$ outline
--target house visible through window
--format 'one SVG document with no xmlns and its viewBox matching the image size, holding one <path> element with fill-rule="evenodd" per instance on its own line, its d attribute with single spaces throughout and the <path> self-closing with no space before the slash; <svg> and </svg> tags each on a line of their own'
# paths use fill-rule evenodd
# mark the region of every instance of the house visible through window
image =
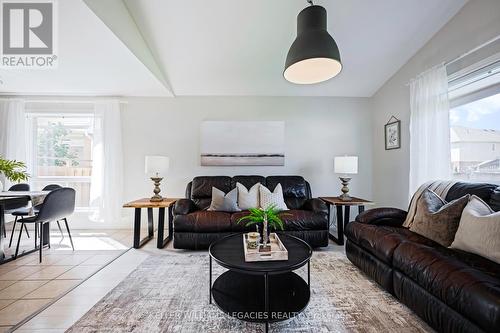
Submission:
<svg viewBox="0 0 500 333">
<path fill-rule="evenodd" d="M 32 113 L 28 118 L 31 129 L 30 166 L 32 189 L 39 190 L 49 184 L 58 184 L 62 186 L 74 188 L 77 194 L 76 203 L 77 208 L 83 209 L 89 207 L 91 174 L 92 174 L 92 144 L 93 114 L 69 114 L 60 115 L 56 114 Z"/>
<path fill-rule="evenodd" d="M 480 99 L 455 107 L 450 110 L 450 117 L 451 159 L 452 174 L 455 179 L 482 182 L 500 183 L 500 92 L 493 95 Z"/>
</svg>

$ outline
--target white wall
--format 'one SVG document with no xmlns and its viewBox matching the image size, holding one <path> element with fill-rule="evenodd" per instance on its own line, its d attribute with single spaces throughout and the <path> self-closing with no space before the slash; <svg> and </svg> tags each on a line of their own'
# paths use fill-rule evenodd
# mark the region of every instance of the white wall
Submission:
<svg viewBox="0 0 500 333">
<path fill-rule="evenodd" d="M 144 174 L 144 155 L 165 155 L 170 157 L 170 168 L 169 175 L 162 187 L 169 197 L 183 197 L 186 185 L 195 175 L 232 175 L 243 174 L 272 175 L 301 175 L 310 182 L 314 196 L 339 194 L 341 185 L 333 170 L 333 157 L 337 155 L 350 154 L 359 156 L 359 174 L 353 177 L 351 191 L 353 195 L 371 198 L 371 176 L 372 170 L 371 159 L 371 114 L 367 98 L 272 97 L 181 97 L 177 98 L 129 98 L 122 114 L 122 122 L 125 169 L 125 199 L 130 200 L 151 195 L 152 183 Z M 200 125 L 203 120 L 285 120 L 285 167 L 200 167 Z M 252 135 L 252 133 L 241 133 L 241 135 Z"/>
<path fill-rule="evenodd" d="M 379 206 L 393 206 L 407 209 L 409 199 L 408 187 L 409 174 L 409 87 L 404 86 L 409 80 L 425 70 L 441 62 L 451 60 L 500 34 L 500 0 L 470 0 L 455 17 L 451 20 L 372 97 L 373 113 L 373 189 L 374 199 Z M 384 125 L 392 115 L 402 120 L 402 148 L 397 150 L 384 151 Z"/>
</svg>

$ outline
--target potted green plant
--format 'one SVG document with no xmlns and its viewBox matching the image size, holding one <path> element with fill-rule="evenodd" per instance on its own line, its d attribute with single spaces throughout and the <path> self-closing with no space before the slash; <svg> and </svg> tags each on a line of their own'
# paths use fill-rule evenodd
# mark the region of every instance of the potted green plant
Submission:
<svg viewBox="0 0 500 333">
<path fill-rule="evenodd" d="M 8 180 L 15 183 L 28 180 L 29 176 L 26 170 L 26 164 L 23 162 L 15 160 L 9 160 L 4 158 L 0 155 L 0 174 Z M 4 191 L 3 184 L 0 179 L 0 191 Z"/>
<path fill-rule="evenodd" d="M 249 209 L 250 214 L 243 217 L 238 220 L 237 223 L 247 221 L 246 226 L 262 224 L 262 245 L 261 249 L 264 251 L 269 251 L 271 246 L 268 246 L 269 238 L 269 228 L 273 228 L 275 230 L 284 230 L 284 224 L 279 215 L 277 214 L 280 212 L 276 207 L 276 205 L 269 205 L 266 209 L 258 208 L 253 208 Z"/>
</svg>

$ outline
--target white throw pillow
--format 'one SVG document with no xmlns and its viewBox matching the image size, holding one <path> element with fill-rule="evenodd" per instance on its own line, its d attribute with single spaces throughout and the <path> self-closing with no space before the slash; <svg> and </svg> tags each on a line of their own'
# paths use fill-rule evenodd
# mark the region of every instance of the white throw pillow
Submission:
<svg viewBox="0 0 500 333">
<path fill-rule="evenodd" d="M 210 208 L 209 206 L 208 211 L 216 211 L 231 212 L 235 212 L 240 211 L 237 204 L 237 189 L 235 188 L 226 194 L 222 191 L 212 186 L 212 198 Z"/>
<path fill-rule="evenodd" d="M 242 184 L 237 181 L 236 186 L 238 193 L 238 207 L 242 210 L 247 210 L 251 208 L 259 208 L 259 189 L 260 183 L 256 183 L 249 190 Z"/>
<path fill-rule="evenodd" d="M 262 185 L 259 186 L 260 200 L 260 207 L 263 209 L 267 209 L 271 205 L 275 205 L 276 210 L 289 210 L 284 200 L 283 192 L 282 187 L 279 182 L 272 193 L 269 189 Z"/>
<path fill-rule="evenodd" d="M 450 247 L 479 255 L 496 262 L 500 264 L 500 212 L 495 212 L 482 200 L 478 196 L 473 195 L 463 211 L 458 229 L 453 242 Z"/>
</svg>

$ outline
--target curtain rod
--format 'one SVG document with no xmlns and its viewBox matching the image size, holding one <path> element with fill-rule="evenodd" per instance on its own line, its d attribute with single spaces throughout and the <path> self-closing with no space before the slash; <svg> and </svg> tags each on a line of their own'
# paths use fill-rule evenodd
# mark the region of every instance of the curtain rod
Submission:
<svg viewBox="0 0 500 333">
<path fill-rule="evenodd" d="M 450 65 L 456 62 L 481 49 L 499 40 L 500 40 L 500 35 L 497 35 L 497 36 L 474 48 L 462 54 L 451 60 L 444 62 L 443 63 L 445 67 Z M 413 79 L 412 79 L 406 83 L 405 82 L 405 86 L 409 86 Z"/>
</svg>

